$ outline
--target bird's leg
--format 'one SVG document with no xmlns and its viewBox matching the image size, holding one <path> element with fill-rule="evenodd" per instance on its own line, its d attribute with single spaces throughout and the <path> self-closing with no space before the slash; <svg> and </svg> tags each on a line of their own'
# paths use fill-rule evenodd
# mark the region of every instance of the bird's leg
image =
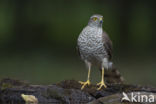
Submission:
<svg viewBox="0 0 156 104">
<path fill-rule="evenodd" d="M 107 88 L 107 87 L 104 81 L 104 68 L 102 66 L 102 77 L 101 82 L 97 84 L 99 87 L 97 90 L 100 90 L 102 87 Z"/>
<path fill-rule="evenodd" d="M 90 85 L 91 84 L 90 81 L 90 70 L 91 72 L 90 66 L 88 70 L 88 74 L 87 81 L 85 82 L 79 81 L 80 84 L 82 84 L 81 90 L 83 90 L 86 85 Z"/>
</svg>

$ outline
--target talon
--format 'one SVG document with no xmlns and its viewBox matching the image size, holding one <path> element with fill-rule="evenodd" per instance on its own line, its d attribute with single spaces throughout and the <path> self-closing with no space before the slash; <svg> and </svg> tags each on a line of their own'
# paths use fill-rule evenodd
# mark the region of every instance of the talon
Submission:
<svg viewBox="0 0 156 104">
<path fill-rule="evenodd" d="M 89 86 L 91 84 L 89 80 L 88 80 L 85 82 L 79 81 L 80 84 L 82 84 L 81 90 L 83 90 L 87 84 Z"/>
<path fill-rule="evenodd" d="M 96 90 L 100 90 L 102 87 L 107 88 L 106 84 L 102 81 L 100 83 L 96 83 L 98 84 L 96 85 L 100 87 Z"/>
<path fill-rule="evenodd" d="M 82 81 L 81 81 L 77 81 L 81 84 L 85 83 Z"/>
<path fill-rule="evenodd" d="M 96 86 L 98 86 L 102 83 L 100 82 L 96 84 L 98 85 Z"/>
<path fill-rule="evenodd" d="M 96 85 L 100 87 L 96 90 L 100 90 L 102 87 L 107 88 L 106 84 L 104 82 L 104 68 L 102 68 L 102 79 L 100 83 L 96 83 L 98 84 Z"/>
</svg>

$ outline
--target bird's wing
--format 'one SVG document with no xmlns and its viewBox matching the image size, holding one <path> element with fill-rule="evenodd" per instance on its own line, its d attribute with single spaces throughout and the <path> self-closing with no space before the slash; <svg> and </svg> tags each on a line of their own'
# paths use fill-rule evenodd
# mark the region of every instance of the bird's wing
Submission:
<svg viewBox="0 0 156 104">
<path fill-rule="evenodd" d="M 102 36 L 103 38 L 104 46 L 108 54 L 108 58 L 111 59 L 112 57 L 112 42 L 106 32 L 103 32 Z"/>
</svg>

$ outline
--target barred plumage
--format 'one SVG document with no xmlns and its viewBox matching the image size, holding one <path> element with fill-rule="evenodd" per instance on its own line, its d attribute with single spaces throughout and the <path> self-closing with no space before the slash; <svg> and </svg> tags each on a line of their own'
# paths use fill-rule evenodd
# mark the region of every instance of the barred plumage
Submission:
<svg viewBox="0 0 156 104">
<path fill-rule="evenodd" d="M 83 61 L 84 60 L 85 60 L 89 62 L 94 65 L 98 66 L 100 69 L 103 65 L 106 69 L 110 68 L 110 65 L 108 65 L 112 62 L 110 62 L 112 55 L 112 43 L 107 34 L 103 31 L 102 26 L 103 25 L 100 25 L 90 26 L 90 22 L 82 31 L 79 36 L 78 39 L 78 50 Z M 91 22 L 93 21 L 88 21 Z"/>
<path fill-rule="evenodd" d="M 96 85 L 99 85 L 98 91 L 99 90 L 103 87 L 107 88 L 104 82 L 104 69 L 108 69 L 111 68 L 112 64 L 112 62 L 110 61 L 112 54 L 112 43 L 108 36 L 107 35 L 103 30 L 102 28 L 103 16 L 99 15 L 94 15 L 92 16 L 91 16 L 87 26 L 83 29 L 78 38 L 78 42 L 77 40 L 78 46 L 78 50 L 82 59 L 84 61 L 88 68 L 88 78 L 86 82 L 80 82 L 82 85 L 81 89 L 83 89 L 86 85 L 90 85 L 90 74 L 91 66 L 94 65 L 98 66 L 102 71 L 102 77 L 101 82 Z"/>
</svg>

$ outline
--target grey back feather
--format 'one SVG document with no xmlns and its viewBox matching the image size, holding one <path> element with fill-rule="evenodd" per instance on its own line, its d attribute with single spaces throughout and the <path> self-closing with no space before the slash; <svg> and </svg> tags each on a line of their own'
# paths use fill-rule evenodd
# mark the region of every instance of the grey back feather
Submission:
<svg viewBox="0 0 156 104">
<path fill-rule="evenodd" d="M 106 32 L 103 32 L 102 36 L 103 38 L 104 46 L 108 54 L 108 59 L 111 60 L 112 58 L 112 42 L 108 36 Z"/>
</svg>

